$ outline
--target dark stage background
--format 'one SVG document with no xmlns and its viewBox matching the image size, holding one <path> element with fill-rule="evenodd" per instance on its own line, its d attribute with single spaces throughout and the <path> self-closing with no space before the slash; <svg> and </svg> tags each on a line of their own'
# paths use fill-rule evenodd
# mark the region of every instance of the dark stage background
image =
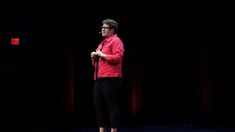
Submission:
<svg viewBox="0 0 235 132">
<path fill-rule="evenodd" d="M 42 128 L 47 127 L 96 127 L 95 116 L 92 99 L 93 71 L 90 60 L 90 52 L 95 49 L 102 38 L 99 33 L 102 20 L 106 18 L 115 18 L 120 24 L 119 34 L 125 45 L 125 52 L 123 68 L 123 86 L 120 90 L 120 108 L 122 125 L 131 127 L 138 126 L 161 125 L 200 125 L 211 126 L 230 125 L 234 124 L 235 113 L 233 92 L 234 84 L 234 50 L 231 45 L 232 34 L 230 34 L 231 26 L 230 8 L 226 8 L 224 5 L 210 6 L 203 4 L 198 6 L 191 4 L 184 6 L 179 3 L 164 4 L 138 3 L 134 7 L 123 3 L 116 4 L 113 9 L 111 5 L 98 5 L 66 3 L 60 2 L 55 4 L 35 3 L 28 3 L 23 1 L 13 2 L 4 2 L 1 13 L 2 14 L 0 29 L 0 63 L 2 98 L 3 119 L 8 123 L 19 124 L 24 127 Z M 20 46 L 11 45 L 9 40 L 13 37 L 20 37 Z M 112 11 L 107 12 L 108 8 Z"/>
</svg>

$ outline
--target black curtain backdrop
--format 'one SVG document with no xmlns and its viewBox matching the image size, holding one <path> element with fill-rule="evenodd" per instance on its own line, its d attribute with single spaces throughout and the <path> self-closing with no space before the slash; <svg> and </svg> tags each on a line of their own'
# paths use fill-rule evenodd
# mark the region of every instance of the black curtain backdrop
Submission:
<svg viewBox="0 0 235 132">
<path fill-rule="evenodd" d="M 119 101 L 122 125 L 127 126 L 170 125 L 230 125 L 234 123 L 235 111 L 233 102 L 235 98 L 232 94 L 234 73 L 234 50 L 232 46 L 230 30 L 231 23 L 229 15 L 229 9 L 221 11 L 224 6 L 220 5 L 213 7 L 200 5 L 200 10 L 191 4 L 187 6 L 173 6 L 174 4 L 165 4 L 137 3 L 136 7 L 120 3 L 116 4 L 107 9 L 105 4 L 79 4 L 58 2 L 57 4 L 33 3 L 18 1 L 18 3 L 5 2 L 5 5 L 15 5 L 15 9 L 9 6 L 3 8 L 6 13 L 2 19 L 1 23 L 0 46 L 1 62 L 0 64 L 3 112 L 9 123 L 21 124 L 25 127 L 41 128 L 46 127 L 96 127 L 95 112 L 93 106 L 92 90 L 93 86 L 93 68 L 90 61 L 90 54 L 102 39 L 99 33 L 102 20 L 108 18 L 116 19 L 119 23 L 119 35 L 125 46 L 123 69 L 123 85 L 120 91 L 120 97 Z M 20 37 L 20 46 L 12 46 L 8 40 L 13 37 Z"/>
</svg>

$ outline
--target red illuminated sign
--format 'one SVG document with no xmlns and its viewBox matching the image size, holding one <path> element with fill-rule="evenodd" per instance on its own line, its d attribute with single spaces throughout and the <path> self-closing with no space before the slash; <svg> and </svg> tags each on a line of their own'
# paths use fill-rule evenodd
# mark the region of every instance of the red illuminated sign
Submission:
<svg viewBox="0 0 235 132">
<path fill-rule="evenodd" d="M 11 38 L 11 45 L 19 45 L 20 39 L 18 38 Z"/>
</svg>

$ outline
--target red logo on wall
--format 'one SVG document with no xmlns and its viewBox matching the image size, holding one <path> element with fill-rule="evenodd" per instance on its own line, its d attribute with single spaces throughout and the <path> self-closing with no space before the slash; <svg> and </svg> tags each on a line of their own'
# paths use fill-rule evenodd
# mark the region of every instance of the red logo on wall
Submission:
<svg viewBox="0 0 235 132">
<path fill-rule="evenodd" d="M 11 45 L 19 45 L 20 41 L 20 39 L 18 38 L 11 38 Z"/>
</svg>

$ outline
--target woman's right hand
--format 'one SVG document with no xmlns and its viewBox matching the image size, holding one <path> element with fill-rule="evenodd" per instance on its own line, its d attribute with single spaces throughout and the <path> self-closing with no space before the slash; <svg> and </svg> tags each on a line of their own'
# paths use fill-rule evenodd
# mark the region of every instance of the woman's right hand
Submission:
<svg viewBox="0 0 235 132">
<path fill-rule="evenodd" d="M 91 58 L 95 57 L 97 54 L 94 50 L 91 54 Z"/>
</svg>

